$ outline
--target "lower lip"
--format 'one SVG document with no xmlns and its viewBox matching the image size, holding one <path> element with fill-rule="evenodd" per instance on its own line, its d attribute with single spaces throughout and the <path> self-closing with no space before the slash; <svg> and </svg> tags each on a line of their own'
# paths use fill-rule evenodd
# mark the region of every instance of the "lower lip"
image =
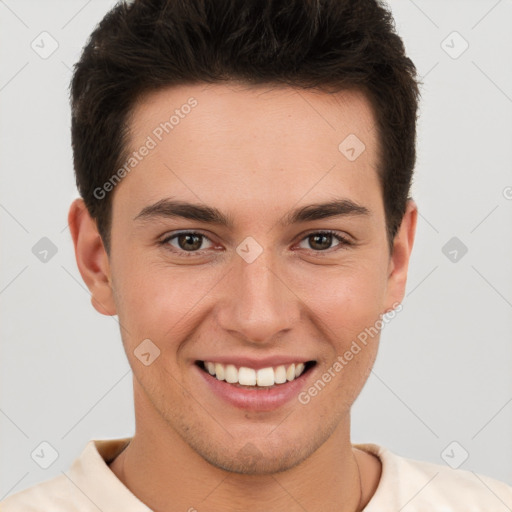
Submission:
<svg viewBox="0 0 512 512">
<path fill-rule="evenodd" d="M 315 368 L 313 367 L 292 381 L 270 387 L 262 387 L 262 389 L 246 389 L 229 384 L 225 381 L 221 381 L 203 370 L 194 363 L 194 367 L 215 395 L 234 406 L 241 409 L 253 411 L 271 411 L 277 409 L 298 396 L 301 391 L 305 386 L 306 381 Z"/>
</svg>

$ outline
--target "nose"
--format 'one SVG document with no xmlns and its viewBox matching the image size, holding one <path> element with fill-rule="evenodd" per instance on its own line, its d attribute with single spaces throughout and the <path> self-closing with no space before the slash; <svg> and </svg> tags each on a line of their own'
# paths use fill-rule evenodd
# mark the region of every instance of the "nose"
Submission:
<svg viewBox="0 0 512 512">
<path fill-rule="evenodd" d="M 224 284 L 225 288 L 225 298 L 217 316 L 221 328 L 253 344 L 265 344 L 271 342 L 282 333 L 291 329 L 300 320 L 301 302 L 291 287 L 281 266 L 276 264 L 270 251 L 264 251 L 253 263 L 248 263 L 241 258 L 234 262 L 235 268 L 228 274 L 228 278 Z"/>
</svg>

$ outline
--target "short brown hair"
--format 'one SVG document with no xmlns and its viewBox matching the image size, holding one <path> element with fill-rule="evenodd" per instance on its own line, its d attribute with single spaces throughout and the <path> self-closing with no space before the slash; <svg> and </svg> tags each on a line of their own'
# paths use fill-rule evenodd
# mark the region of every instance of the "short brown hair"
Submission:
<svg viewBox="0 0 512 512">
<path fill-rule="evenodd" d="M 71 86 L 72 118 L 72 142 L 77 186 L 89 212 L 96 222 L 106 250 L 110 250 L 112 194 L 99 198 L 95 190 L 109 180 L 126 159 L 127 120 L 137 100 L 144 94 L 166 87 L 191 83 L 217 83 L 234 80 L 252 84 L 283 84 L 304 88 L 315 88 L 331 92 L 352 88 L 363 90 L 372 105 L 376 116 L 380 150 L 379 177 L 382 188 L 390 249 L 405 212 L 416 156 L 416 126 L 419 92 L 415 66 L 405 54 L 403 42 L 397 34 L 391 14 L 379 0 L 287 0 L 281 3 L 270 0 L 136 0 L 130 3 L 120 2 L 105 16 L 91 35 L 75 68 Z"/>
</svg>

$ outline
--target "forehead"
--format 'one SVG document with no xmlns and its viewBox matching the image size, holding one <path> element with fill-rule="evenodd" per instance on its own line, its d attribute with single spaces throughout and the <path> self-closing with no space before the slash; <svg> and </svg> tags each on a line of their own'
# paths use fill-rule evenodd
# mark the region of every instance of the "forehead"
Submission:
<svg viewBox="0 0 512 512">
<path fill-rule="evenodd" d="M 318 142 L 318 136 L 332 136 L 335 141 L 341 136 L 355 133 L 371 144 L 375 123 L 374 116 L 370 103 L 363 92 L 353 89 L 330 93 L 314 89 L 303 89 L 280 85 L 247 85 L 233 82 L 225 84 L 192 84 L 165 88 L 145 95 L 136 102 L 128 120 L 133 142 L 137 142 L 137 138 L 150 132 L 159 138 L 161 124 L 169 123 L 172 127 L 161 135 L 172 133 L 179 136 L 178 126 L 185 124 L 199 135 L 208 132 L 211 139 L 231 137 L 240 140 L 249 133 L 251 140 L 266 141 L 279 127 L 282 137 L 288 136 L 308 138 L 311 142 Z M 210 131 L 212 121 L 216 123 L 216 131 Z M 266 130 L 255 133 L 256 129 L 264 126 Z"/>
<path fill-rule="evenodd" d="M 227 84 L 192 84 L 163 89 L 146 95 L 135 106 L 128 121 L 130 133 L 127 150 L 128 156 L 149 144 L 151 148 L 122 182 L 120 188 L 130 188 L 129 197 L 142 208 L 142 201 L 155 201 L 167 195 L 214 201 L 219 205 L 244 199 L 265 200 L 270 204 L 280 201 L 296 202 L 307 194 L 309 200 L 325 199 L 325 195 L 337 187 L 351 195 L 369 195 L 377 185 L 377 143 L 374 116 L 369 102 L 362 92 L 350 90 L 331 93 L 280 86 L 253 86 L 231 83 Z M 237 198 L 228 195 L 237 192 Z"/>
</svg>

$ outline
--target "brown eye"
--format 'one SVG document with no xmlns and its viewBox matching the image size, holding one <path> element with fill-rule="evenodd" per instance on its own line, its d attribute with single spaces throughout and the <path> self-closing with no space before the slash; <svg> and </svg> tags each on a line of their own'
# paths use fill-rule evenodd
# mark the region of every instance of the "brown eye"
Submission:
<svg viewBox="0 0 512 512">
<path fill-rule="evenodd" d="M 310 247 L 316 250 L 325 250 L 330 248 L 333 238 L 331 234 L 318 233 L 308 236 Z"/>
<path fill-rule="evenodd" d="M 171 245 L 172 249 L 178 252 L 197 252 L 208 247 L 203 247 L 203 243 L 206 241 L 211 243 L 206 236 L 199 233 L 191 232 L 183 232 L 168 237 L 161 243 Z"/>
<path fill-rule="evenodd" d="M 182 234 L 177 237 L 178 246 L 184 250 L 191 251 L 199 250 L 202 244 L 202 238 L 196 234 Z"/>
<path fill-rule="evenodd" d="M 342 247 L 352 245 L 347 239 L 333 232 L 326 231 L 324 232 L 316 232 L 308 234 L 301 242 L 301 244 L 307 243 L 307 246 L 301 245 L 301 248 L 312 250 L 315 252 L 319 252 L 334 248 L 344 248 Z M 333 245 L 334 240 L 338 242 L 337 244 Z"/>
</svg>

